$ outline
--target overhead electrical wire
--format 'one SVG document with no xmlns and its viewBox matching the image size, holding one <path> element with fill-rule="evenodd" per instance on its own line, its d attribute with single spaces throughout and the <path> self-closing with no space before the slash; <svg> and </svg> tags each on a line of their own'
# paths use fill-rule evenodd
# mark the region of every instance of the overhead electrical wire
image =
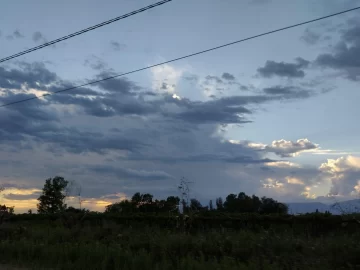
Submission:
<svg viewBox="0 0 360 270">
<path fill-rule="evenodd" d="M 54 44 L 71 38 L 85 33 L 96 29 L 112 23 L 126 18 L 145 11 L 156 7 L 172 1 L 173 0 L 163 0 L 137 10 L 131 12 L 112 19 L 103 22 L 87 28 L 73 33 L 43 44 L 26 50 L 9 56 L 4 58 L 0 59 L 0 63 L 7 61 L 32 52 L 43 48 Z"/>
<path fill-rule="evenodd" d="M 180 60 L 198 55 L 212 51 L 246 41 L 268 35 L 278 32 L 293 28 L 311 23 L 325 19 L 354 11 L 360 9 L 360 6 L 355 8 L 349 9 L 344 11 L 321 17 L 292 25 L 263 33 L 235 41 L 208 49 L 194 53 L 163 62 L 123 73 L 112 76 L 98 80 L 93 81 L 79 85 L 64 89 L 52 92 L 37 96 L 3 104 L 0 107 L 4 107 L 24 102 L 55 94 L 72 90 L 97 83 L 108 80 L 127 75 L 152 68 Z"/>
</svg>

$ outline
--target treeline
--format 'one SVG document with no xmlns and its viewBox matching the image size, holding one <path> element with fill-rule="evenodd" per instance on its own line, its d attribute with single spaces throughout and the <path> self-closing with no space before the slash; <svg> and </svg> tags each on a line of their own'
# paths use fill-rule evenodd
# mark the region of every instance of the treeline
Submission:
<svg viewBox="0 0 360 270">
<path fill-rule="evenodd" d="M 226 197 L 225 201 L 220 197 L 215 200 L 215 206 L 212 200 L 210 200 L 208 205 L 204 206 L 195 198 L 189 200 L 181 199 L 177 196 L 170 196 L 163 200 L 154 199 L 153 195 L 147 193 L 143 194 L 136 192 L 130 200 L 124 200 L 107 206 L 105 210 L 106 213 L 151 213 L 178 212 L 182 210 L 183 213 L 203 212 L 212 211 L 234 213 L 251 213 L 270 214 L 274 213 L 281 214 L 286 214 L 288 211 L 288 207 L 284 204 L 277 201 L 271 198 L 264 197 L 260 198 L 254 195 L 250 196 L 246 195 L 243 191 L 238 194 L 230 194 Z"/>
<path fill-rule="evenodd" d="M 284 204 L 279 202 L 271 198 L 263 197 L 260 198 L 254 195 L 249 196 L 242 192 L 238 194 L 229 194 L 224 200 L 220 197 L 215 200 L 215 205 L 211 199 L 207 205 L 202 205 L 200 201 L 194 198 L 190 199 L 188 195 L 189 189 L 186 181 L 182 180 L 179 186 L 179 191 L 181 198 L 177 196 L 169 196 L 165 199 L 154 199 L 154 195 L 147 193 L 142 194 L 138 192 L 134 194 L 130 200 L 128 199 L 106 206 L 105 213 L 180 213 L 209 212 L 246 213 L 271 214 L 287 214 L 289 208 Z M 66 180 L 63 177 L 57 176 L 53 178 L 46 179 L 42 192 L 38 199 L 37 210 L 39 214 L 53 214 L 67 212 L 90 212 L 81 207 L 81 188 L 76 190 L 75 193 L 79 201 L 79 209 L 72 207 L 68 207 L 65 202 L 68 195 L 73 192 L 74 184 Z M 15 211 L 13 207 L 6 207 L 5 205 L 0 207 L 0 216 L 4 216 L 4 214 L 11 214 Z M 32 214 L 31 209 L 27 213 Z M 0 192 L 5 189 L 0 188 Z"/>
</svg>

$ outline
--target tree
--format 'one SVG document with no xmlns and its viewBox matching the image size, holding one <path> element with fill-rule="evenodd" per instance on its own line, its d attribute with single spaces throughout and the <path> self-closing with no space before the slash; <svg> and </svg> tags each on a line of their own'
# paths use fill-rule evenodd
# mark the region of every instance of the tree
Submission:
<svg viewBox="0 0 360 270">
<path fill-rule="evenodd" d="M 198 200 L 193 198 L 193 199 L 190 200 L 190 209 L 193 211 L 198 211 L 202 210 L 203 206 L 201 204 Z"/>
<path fill-rule="evenodd" d="M 170 211 L 174 212 L 173 211 L 177 212 L 179 210 L 178 207 L 180 203 L 180 198 L 176 196 L 168 196 L 165 203 L 165 211 L 169 212 Z"/>
<path fill-rule="evenodd" d="M 119 202 L 106 206 L 105 211 L 105 213 L 132 213 L 137 211 L 136 205 L 131 201 L 127 200 L 122 200 L 124 201 Z"/>
<path fill-rule="evenodd" d="M 211 199 L 209 202 L 209 209 L 210 211 L 214 210 L 213 205 L 213 203 Z"/>
<path fill-rule="evenodd" d="M 141 199 L 142 197 L 140 193 L 141 192 L 138 192 L 134 194 L 131 199 L 131 202 L 135 204 L 135 205 L 139 205 L 141 203 Z"/>
<path fill-rule="evenodd" d="M 68 183 L 63 177 L 55 176 L 57 177 L 46 179 L 42 192 L 42 194 L 38 199 L 39 203 L 37 205 L 38 213 L 52 214 L 64 211 L 66 209 L 66 205 L 64 202 L 66 195 L 65 193 Z"/>
<path fill-rule="evenodd" d="M 261 203 L 262 203 L 260 207 L 259 212 L 263 214 L 271 214 L 275 213 L 282 214 L 287 214 L 288 210 L 288 206 L 273 199 L 272 198 L 262 197 L 261 199 Z"/>
<path fill-rule="evenodd" d="M 220 197 L 216 199 L 216 206 L 217 210 L 222 211 L 224 209 L 223 202 L 222 198 Z"/>
<path fill-rule="evenodd" d="M 237 198 L 236 194 L 229 194 L 226 198 L 224 204 L 224 210 L 228 212 L 236 212 L 237 208 Z"/>
</svg>

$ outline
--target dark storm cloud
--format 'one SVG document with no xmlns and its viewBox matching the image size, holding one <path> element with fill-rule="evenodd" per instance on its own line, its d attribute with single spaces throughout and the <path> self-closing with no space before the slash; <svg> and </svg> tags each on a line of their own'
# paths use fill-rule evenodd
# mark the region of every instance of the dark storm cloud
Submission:
<svg viewBox="0 0 360 270">
<path fill-rule="evenodd" d="M 266 62 L 264 67 L 258 68 L 258 73 L 262 76 L 267 78 L 275 76 L 294 78 L 302 78 L 305 76 L 305 72 L 302 70 L 307 67 L 309 67 L 308 66 L 310 62 L 301 58 L 297 58 L 295 63 L 276 62 L 274 61 L 269 60 Z"/>
<path fill-rule="evenodd" d="M 141 180 L 164 180 L 173 179 L 173 176 L 165 172 L 161 171 L 150 171 L 138 169 L 125 168 L 115 167 L 107 165 L 96 165 L 92 166 L 89 166 L 88 169 L 97 173 L 114 175 L 119 178 L 123 178 Z"/>
<path fill-rule="evenodd" d="M 142 90 L 140 89 L 142 88 L 138 86 L 133 82 L 129 80 L 125 77 L 117 77 L 119 78 L 115 78 L 97 83 L 98 86 L 104 90 L 108 91 L 109 92 L 115 92 L 119 93 L 120 92 L 123 94 L 132 95 L 134 91 Z M 110 71 L 102 71 L 97 77 L 98 81 L 99 80 L 110 77 L 115 76 L 116 74 Z"/>
<path fill-rule="evenodd" d="M 217 124 L 242 123 L 250 122 L 243 116 L 251 114 L 251 110 L 244 106 L 248 105 L 259 104 L 277 100 L 288 100 L 300 98 L 298 91 L 281 92 L 254 96 L 232 96 L 203 102 L 190 100 L 185 98 L 179 99 L 174 98 L 169 94 L 158 94 L 146 91 L 127 79 L 122 77 L 98 83 L 97 90 L 85 87 L 63 93 L 47 96 L 45 100 L 35 100 L 4 108 L 0 116 L 0 139 L 1 143 L 14 142 L 29 142 L 41 145 L 49 145 L 48 149 L 55 152 L 64 151 L 76 154 L 90 152 L 102 154 L 112 150 L 123 150 L 135 153 L 147 149 L 151 146 L 153 150 L 167 146 L 172 151 L 179 149 L 197 149 L 200 140 L 212 133 Z M 5 88 L 0 97 L 0 102 L 4 103 L 34 96 L 32 94 L 16 93 L 10 89 L 17 88 L 24 82 L 36 89 L 41 84 L 43 89 L 52 92 L 74 86 L 70 83 L 62 81 L 56 74 L 51 72 L 42 64 L 31 64 L 21 63 L 19 69 L 10 69 L 0 68 L 0 87 Z M 111 127 L 102 130 L 95 127 L 94 132 L 84 131 L 75 127 L 64 127 L 61 123 L 59 111 L 53 109 L 54 105 L 62 105 L 72 105 L 73 114 L 79 114 L 82 110 L 83 116 L 110 117 L 122 117 L 122 122 L 137 121 L 133 123 L 140 126 L 133 129 L 122 129 L 118 132 L 103 132 Z M 253 160 L 246 159 L 248 155 L 237 154 L 223 155 L 214 159 L 226 162 L 236 162 L 240 163 L 263 162 L 262 158 L 250 156 Z M 207 153 L 195 152 L 182 157 L 184 161 L 210 158 Z M 152 116 L 156 117 L 151 125 L 136 118 L 131 120 L 129 116 Z M 235 148 L 223 145 L 213 153 L 221 153 Z M 212 129 L 194 137 L 194 133 L 207 127 L 200 124 L 207 124 Z M 96 78 L 103 78 L 113 74 L 110 72 L 103 72 Z M 170 140 L 169 134 L 178 134 L 175 141 Z M 211 142 L 214 147 L 219 144 L 218 139 Z M 180 148 L 172 149 L 173 145 L 179 145 Z M 238 151 L 245 152 L 243 148 Z M 149 96 L 149 100 L 144 99 Z"/>
<path fill-rule="evenodd" d="M 311 91 L 289 86 L 275 86 L 273 87 L 264 88 L 263 91 L 263 92 L 269 95 L 284 95 L 282 96 L 290 95 L 295 98 L 296 97 L 300 99 L 302 98 L 306 98 L 310 97 L 313 93 Z"/>
<path fill-rule="evenodd" d="M 179 156 L 176 157 L 172 156 L 153 156 L 149 157 L 143 156 L 129 156 L 128 160 L 140 161 L 141 160 L 149 160 L 172 164 L 176 164 L 180 162 L 186 163 L 190 163 L 217 162 L 234 163 L 246 165 L 247 164 L 253 164 L 266 163 L 275 162 L 277 161 L 266 158 L 264 159 L 257 159 L 252 157 L 239 155 L 237 156 L 233 156 L 229 154 L 228 155 L 210 154 L 203 154 L 201 155 Z"/>
<path fill-rule="evenodd" d="M 227 106 L 217 107 L 216 104 L 207 103 L 203 103 L 193 107 L 192 109 L 173 115 L 173 117 L 183 120 L 188 122 L 201 124 L 212 123 L 246 123 L 251 122 L 246 120 L 242 117 L 237 114 L 247 114 L 251 113 L 249 110 L 241 106 Z"/>
<path fill-rule="evenodd" d="M 146 146 L 145 144 L 136 140 L 129 138 L 124 137 L 118 134 L 114 135 L 109 135 L 98 132 L 87 132 L 81 131 L 75 128 L 67 128 L 63 129 L 59 128 L 56 132 L 44 132 L 38 135 L 36 139 L 40 142 L 46 142 L 51 143 L 64 149 L 71 153 L 76 153 L 76 154 L 89 152 L 93 152 L 101 154 L 105 153 L 109 150 L 117 150 L 136 151 Z"/>
<path fill-rule="evenodd" d="M 112 48 L 114 49 L 112 50 L 118 51 L 122 50 L 126 48 L 126 45 L 125 44 L 121 44 L 121 43 L 115 41 L 111 41 L 111 43 L 110 43 Z"/>
<path fill-rule="evenodd" d="M 229 73 L 226 72 L 222 74 L 222 78 L 226 80 L 235 80 L 235 79 L 234 75 L 233 75 Z"/>
<path fill-rule="evenodd" d="M 360 51 L 360 23 L 357 19 L 349 25 L 347 29 L 342 30 L 341 41 L 339 41 L 330 53 L 320 54 L 315 61 L 315 63 L 322 67 L 330 68 L 343 71 L 347 78 L 354 80 L 360 80 L 360 57 L 359 59 Z"/>
<path fill-rule="evenodd" d="M 47 69 L 43 63 L 36 62 L 32 64 L 22 63 L 20 65 L 21 69 L 12 69 L 8 70 L 3 67 L 0 67 L 0 88 L 21 88 L 21 84 L 26 84 L 32 88 L 37 88 L 42 85 L 50 83 L 56 81 L 57 77 L 55 73 L 51 72 Z"/>
</svg>

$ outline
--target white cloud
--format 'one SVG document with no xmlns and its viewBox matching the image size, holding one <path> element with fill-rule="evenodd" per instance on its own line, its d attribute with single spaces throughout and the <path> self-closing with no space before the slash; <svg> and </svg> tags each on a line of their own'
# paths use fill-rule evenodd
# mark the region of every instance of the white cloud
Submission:
<svg viewBox="0 0 360 270">
<path fill-rule="evenodd" d="M 284 184 L 275 179 L 271 178 L 267 178 L 266 180 L 262 181 L 262 182 L 264 188 L 268 188 L 283 189 L 284 188 Z"/>
<path fill-rule="evenodd" d="M 344 157 L 341 157 L 337 159 L 328 159 L 327 162 L 321 164 L 319 168 L 322 178 L 326 181 L 330 181 L 332 185 L 330 191 L 330 195 L 349 196 L 355 195 L 355 194 L 359 195 L 360 169 L 360 157 L 352 156 L 348 156 Z"/>
<path fill-rule="evenodd" d="M 299 164 L 287 161 L 278 161 L 274 162 L 270 162 L 265 164 L 270 167 L 285 168 L 301 168 L 301 165 Z"/>
<path fill-rule="evenodd" d="M 300 139 L 296 141 L 289 141 L 282 139 L 273 141 L 270 145 L 265 144 L 261 143 L 256 143 L 247 141 L 229 140 L 230 143 L 235 144 L 241 144 L 256 150 L 261 150 L 269 153 L 273 153 L 281 157 L 293 157 L 297 156 L 301 153 L 306 152 L 315 151 L 319 149 L 319 145 L 312 142 L 305 138 L 306 139 Z"/>
<path fill-rule="evenodd" d="M 293 141 L 287 141 L 283 139 L 275 141 L 273 141 L 271 145 L 267 145 L 265 148 L 266 151 L 275 153 L 275 154 L 280 156 L 283 157 L 293 157 L 298 155 L 302 152 L 303 152 L 316 149 L 319 147 L 318 144 L 315 144 L 309 141 L 308 139 L 304 138 L 305 139 L 300 139 L 295 142 Z"/>
<path fill-rule="evenodd" d="M 152 88 L 156 91 L 164 92 L 175 93 L 176 89 L 177 89 L 177 85 L 185 70 L 176 68 L 168 64 L 163 64 L 165 65 L 158 66 L 151 69 L 153 79 L 152 84 Z"/>
</svg>

